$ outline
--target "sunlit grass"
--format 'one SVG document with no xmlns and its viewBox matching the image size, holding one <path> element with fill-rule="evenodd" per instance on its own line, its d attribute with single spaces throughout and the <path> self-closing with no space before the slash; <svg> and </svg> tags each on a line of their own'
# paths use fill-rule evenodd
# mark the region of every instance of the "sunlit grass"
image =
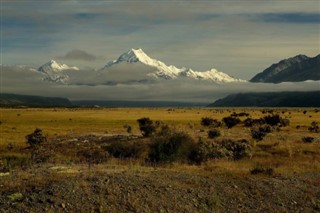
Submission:
<svg viewBox="0 0 320 213">
<path fill-rule="evenodd" d="M 153 120 L 159 120 L 169 125 L 179 131 L 183 131 L 189 134 L 197 141 L 200 137 L 207 141 L 207 128 L 201 126 L 200 121 L 202 117 L 209 117 L 220 120 L 234 112 L 248 112 L 252 118 L 260 118 L 267 115 L 267 113 L 263 113 L 263 109 L 252 109 L 248 108 L 240 109 L 184 108 L 113 108 L 91 109 L 64 109 L 60 108 L 54 109 L 2 109 L 0 111 L 0 130 L 1 135 L 0 142 L 0 154 L 4 159 L 8 156 L 25 157 L 27 151 L 22 151 L 19 149 L 27 146 L 25 136 L 35 130 L 35 128 L 41 128 L 49 139 L 59 136 L 66 136 L 70 137 L 95 133 L 104 134 L 125 134 L 127 130 L 124 126 L 132 126 L 132 134 L 140 134 L 138 127 L 137 119 L 144 117 L 148 117 Z M 320 138 L 319 133 L 312 133 L 307 130 L 312 121 L 320 121 L 320 112 L 315 109 L 270 109 L 282 117 L 290 119 L 290 126 L 282 127 L 280 131 L 274 131 L 266 136 L 261 142 L 257 142 L 252 139 L 250 133 L 250 128 L 240 124 L 231 129 L 224 127 L 220 128 L 221 136 L 217 139 L 228 138 L 237 140 L 240 139 L 247 139 L 253 147 L 253 154 L 252 158 L 235 161 L 223 159 L 221 160 L 212 160 L 200 166 L 184 165 L 170 165 L 173 169 L 184 168 L 191 171 L 201 170 L 211 173 L 223 173 L 228 172 L 240 174 L 246 174 L 257 164 L 272 168 L 278 173 L 295 173 L 320 170 L 319 162 L 320 150 Z M 311 136 L 315 138 L 315 142 L 310 144 L 306 144 L 301 141 L 303 136 Z M 143 161 L 136 162 L 132 161 L 132 166 L 139 168 L 140 164 L 143 165 Z M 68 155 L 62 158 L 68 160 Z M 239 117 L 243 120 L 247 117 Z M 9 149 L 12 144 L 13 148 Z"/>
</svg>

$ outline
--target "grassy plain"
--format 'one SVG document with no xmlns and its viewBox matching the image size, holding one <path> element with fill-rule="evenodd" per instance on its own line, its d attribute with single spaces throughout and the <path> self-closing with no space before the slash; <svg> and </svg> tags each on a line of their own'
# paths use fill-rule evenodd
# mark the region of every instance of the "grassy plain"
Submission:
<svg viewBox="0 0 320 213">
<path fill-rule="evenodd" d="M 74 108 L 52 108 L 4 109 L 0 109 L 1 133 L 0 147 L 1 151 L 0 156 L 10 153 L 6 148 L 9 143 L 15 147 L 27 147 L 25 136 L 31 133 L 36 128 L 41 128 L 50 140 L 59 136 L 65 136 L 69 137 L 82 135 L 95 134 L 126 134 L 125 124 L 131 126 L 133 134 L 140 134 L 137 119 L 144 117 L 148 117 L 152 119 L 161 121 L 180 131 L 183 131 L 189 134 L 196 140 L 200 137 L 206 138 L 208 129 L 201 126 L 200 121 L 202 117 L 210 117 L 219 120 L 235 112 L 238 113 L 243 112 L 250 113 L 249 117 L 255 118 L 259 118 L 267 115 L 270 110 L 282 117 L 290 120 L 290 125 L 272 133 L 267 135 L 261 142 L 257 142 L 252 139 L 250 133 L 250 128 L 240 124 L 230 129 L 224 127 L 220 127 L 221 135 L 219 138 L 242 139 L 247 139 L 254 147 L 253 157 L 249 160 L 233 161 L 219 161 L 219 166 L 225 170 L 247 170 L 255 162 L 261 163 L 273 167 L 277 167 L 278 171 L 289 172 L 294 172 L 320 169 L 319 163 L 320 149 L 319 143 L 320 141 L 319 133 L 312 133 L 307 130 L 312 121 L 320 121 L 320 114 L 319 110 L 310 108 L 308 109 L 288 109 L 282 108 L 278 109 L 228 108 L 112 108 L 90 109 Z M 315 142 L 308 144 L 302 142 L 302 137 L 310 136 L 315 138 Z M 217 160 L 211 163 L 217 165 Z M 244 120 L 246 116 L 239 119 Z"/>
<path fill-rule="evenodd" d="M 320 179 L 320 133 L 308 131 L 312 121 L 320 122 L 320 109 L 295 109 L 211 108 L 99 108 L 95 109 L 75 108 L 35 108 L 17 109 L 1 108 L 0 113 L 0 165 L 3 169 L 0 173 L 0 202 L 5 212 L 36 211 L 45 211 L 60 212 L 64 211 L 79 212 L 154 212 L 160 210 L 164 212 L 293 212 L 311 212 L 320 211 L 319 193 Z M 148 117 L 154 121 L 161 121 L 176 130 L 185 132 L 197 142 L 200 138 L 207 141 L 229 139 L 237 140 L 246 139 L 253 148 L 251 156 L 239 160 L 225 159 L 212 159 L 199 165 L 177 162 L 169 164 L 154 165 L 146 164 L 143 158 L 120 158 L 112 157 L 91 167 L 87 162 L 77 161 L 79 153 L 87 157 L 86 151 L 99 149 L 98 158 L 104 153 L 103 142 L 109 143 L 107 138 L 114 135 L 136 135 L 140 134 L 137 118 Z M 221 134 L 217 139 L 209 139 L 207 133 L 210 127 L 201 126 L 201 118 L 208 117 L 220 120 L 232 113 L 248 112 L 249 116 L 239 117 L 242 122 L 247 118 L 260 118 L 273 113 L 290 120 L 290 125 L 273 131 L 265 136 L 262 141 L 255 141 L 251 135 L 251 128 L 241 123 L 229 129 L 225 126 L 219 127 Z M 41 164 L 31 163 L 31 154 L 26 142 L 25 136 L 33 132 L 37 128 L 42 129 L 48 140 L 40 151 L 45 155 L 47 152 L 53 156 L 51 160 Z M 252 175 L 250 171 L 256 168 L 273 169 L 272 174 Z M 132 141 L 142 143 L 149 142 L 149 138 L 139 138 Z M 314 138 L 313 142 L 307 143 L 302 140 L 306 136 Z M 132 132 L 128 134 L 126 126 L 132 126 Z M 123 143 L 132 143 L 128 140 Z"/>
</svg>

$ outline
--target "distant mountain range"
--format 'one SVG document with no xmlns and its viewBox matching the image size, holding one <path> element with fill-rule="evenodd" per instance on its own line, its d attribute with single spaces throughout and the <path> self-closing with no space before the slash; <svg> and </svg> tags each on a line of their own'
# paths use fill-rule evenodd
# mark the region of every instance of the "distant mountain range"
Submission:
<svg viewBox="0 0 320 213">
<path fill-rule="evenodd" d="M 242 93 L 229 95 L 224 98 L 220 99 L 209 105 L 211 107 L 320 107 L 320 91 L 311 91 L 309 92 L 269 92 L 247 93 Z"/>
<path fill-rule="evenodd" d="M 242 93 L 230 95 L 224 98 L 220 99 L 209 105 L 204 103 L 190 102 L 166 101 L 117 101 L 113 100 L 109 101 L 97 100 L 85 100 L 71 101 L 67 98 L 51 97 L 36 96 L 12 94 L 4 93 L 0 94 L 0 107 L 199 107 L 203 106 L 216 107 L 320 107 L 320 91 L 311 91 L 309 92 L 274 92 L 252 93 Z"/>
<path fill-rule="evenodd" d="M 11 94 L 4 93 L 0 94 L 0 106 L 5 107 L 28 106 L 26 107 L 71 107 L 72 103 L 66 98 L 55 97 L 51 97 L 33 96 L 27 95 Z"/>
<path fill-rule="evenodd" d="M 18 94 L 0 93 L 0 107 L 181 107 L 206 106 L 206 103 L 190 102 L 166 101 L 119 101 L 113 100 L 109 101 L 97 100 L 82 100 L 70 101 L 68 98 L 52 97 L 34 96 Z"/>
<path fill-rule="evenodd" d="M 150 57 L 141 49 L 132 49 L 122 54 L 116 59 L 109 62 L 103 67 L 97 70 L 91 69 L 81 69 L 75 66 L 70 66 L 51 60 L 38 68 L 30 67 L 22 65 L 15 65 L 16 68 L 27 70 L 38 75 L 37 79 L 58 84 L 71 85 L 87 85 L 91 86 L 100 85 L 110 85 L 140 83 L 148 83 L 157 82 L 165 80 L 195 80 L 211 82 L 217 84 L 247 82 L 246 80 L 242 80 L 228 75 L 228 74 L 212 69 L 205 71 L 195 71 L 186 67 L 179 68 L 172 65 L 168 66 L 164 63 Z M 292 82 L 312 80 L 320 80 L 320 55 L 313 58 L 303 55 L 299 55 L 294 57 L 280 61 L 254 76 L 249 82 L 271 83 Z M 0 65 L 4 68 L 11 68 L 10 65 Z"/>
<path fill-rule="evenodd" d="M 38 68 L 26 65 L 6 65 L 0 64 L 1 74 L 1 92 L 6 93 L 38 95 L 56 97 L 67 97 L 73 100 L 85 100 L 76 104 L 88 106 L 98 105 L 105 106 L 179 106 L 192 106 L 199 103 L 206 104 L 222 95 L 244 92 L 283 91 L 320 91 L 320 55 L 312 58 L 304 55 L 299 55 L 292 58 L 286 59 L 274 64 L 248 81 L 239 79 L 222 72 L 212 69 L 205 71 L 196 71 L 186 67 L 179 68 L 172 65 L 168 66 L 164 63 L 150 57 L 141 49 L 131 49 L 98 69 L 88 68 L 80 68 L 74 65 L 70 66 L 53 60 L 48 61 Z M 0 104 L 8 106 L 12 105 L 43 106 L 53 106 L 54 104 L 66 106 L 71 105 L 65 100 L 55 100 L 43 98 L 8 96 L 3 95 Z M 266 99 L 258 99 L 262 103 L 246 101 L 247 96 L 241 96 L 244 100 L 238 99 L 245 105 L 249 103 L 256 106 L 265 106 L 269 104 Z M 267 96 L 263 93 L 258 93 L 254 96 L 258 96 L 272 98 L 272 96 Z M 298 99 L 299 105 L 302 100 L 307 103 L 311 100 Z M 282 83 L 277 86 L 272 83 Z M 281 105 L 290 106 L 285 103 Z M 285 99 L 280 97 L 281 101 Z"/>
<path fill-rule="evenodd" d="M 41 66 L 37 69 L 32 67 L 17 65 L 17 67 L 26 69 L 27 68 L 32 72 L 37 71 L 42 80 L 59 84 L 72 85 L 115 85 L 121 83 L 129 84 L 132 83 L 145 83 L 164 80 L 182 79 L 197 80 L 210 81 L 216 84 L 234 82 L 245 82 L 247 81 L 232 77 L 225 73 L 213 69 L 205 71 L 195 71 L 189 68 L 178 68 L 172 65 L 168 66 L 164 63 L 158 60 L 151 58 L 141 49 L 132 49 L 127 52 L 122 54 L 115 60 L 109 62 L 103 67 L 96 70 L 82 70 L 75 66 L 70 66 L 58 62 L 54 60 L 51 60 Z"/>
<path fill-rule="evenodd" d="M 307 56 L 303 55 L 297 55 L 297 56 L 283 60 L 277 63 L 272 65 L 266 69 L 262 72 L 253 77 L 250 81 L 251 82 L 275 83 L 288 82 L 296 82 L 310 80 L 320 80 L 320 54 L 315 57 L 311 58 Z"/>
</svg>

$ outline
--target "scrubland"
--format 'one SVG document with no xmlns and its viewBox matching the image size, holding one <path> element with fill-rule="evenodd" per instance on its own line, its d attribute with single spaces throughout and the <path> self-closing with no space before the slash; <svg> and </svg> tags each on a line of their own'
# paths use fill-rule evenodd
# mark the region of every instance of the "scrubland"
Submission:
<svg viewBox="0 0 320 213">
<path fill-rule="evenodd" d="M 40 212 L 186 212 L 315 212 L 320 211 L 320 135 L 319 131 L 320 111 L 314 108 L 271 108 L 267 109 L 259 108 L 99 108 L 92 109 L 74 108 L 52 108 L 40 109 L 32 108 L 18 109 L 2 108 L 0 120 L 1 135 L 0 148 L 0 212 Z M 41 129 L 40 133 L 43 138 L 39 144 L 26 141 L 26 136 L 32 134 L 37 128 Z M 148 118 L 139 124 L 137 119 Z"/>
</svg>

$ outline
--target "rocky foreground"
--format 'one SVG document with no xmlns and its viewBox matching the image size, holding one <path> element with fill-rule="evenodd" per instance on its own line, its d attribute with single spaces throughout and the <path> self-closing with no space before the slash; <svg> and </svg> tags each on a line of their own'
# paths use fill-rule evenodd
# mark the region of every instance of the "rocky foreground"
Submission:
<svg viewBox="0 0 320 213">
<path fill-rule="evenodd" d="M 272 175 L 232 174 L 218 173 L 213 170 L 206 170 L 189 167 L 182 168 L 145 167 L 133 165 L 109 165 L 96 165 L 89 167 L 85 165 L 65 165 L 61 166 L 53 165 L 43 165 L 22 171 L 15 171 L 0 175 L 0 212 L 315 212 L 320 211 L 320 173 L 298 174 L 294 176 Z"/>
</svg>

